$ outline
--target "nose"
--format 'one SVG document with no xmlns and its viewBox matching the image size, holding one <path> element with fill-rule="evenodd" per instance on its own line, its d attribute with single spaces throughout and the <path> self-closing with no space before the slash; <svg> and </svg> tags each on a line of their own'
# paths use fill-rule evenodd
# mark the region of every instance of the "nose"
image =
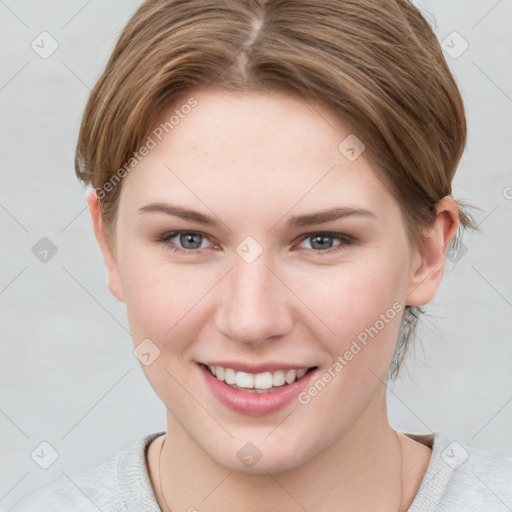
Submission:
<svg viewBox="0 0 512 512">
<path fill-rule="evenodd" d="M 247 345 L 259 345 L 271 338 L 275 339 L 291 331 L 293 325 L 292 294 L 280 278 L 278 272 L 271 267 L 271 263 L 264 253 L 250 264 L 236 254 L 233 267 L 222 283 L 219 296 L 220 305 L 217 311 L 216 326 L 221 333 L 230 338 Z"/>
</svg>

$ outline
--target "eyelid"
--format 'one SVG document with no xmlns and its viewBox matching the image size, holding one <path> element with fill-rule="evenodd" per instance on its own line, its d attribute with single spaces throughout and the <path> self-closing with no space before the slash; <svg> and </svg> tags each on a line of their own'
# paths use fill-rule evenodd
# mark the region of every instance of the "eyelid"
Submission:
<svg viewBox="0 0 512 512">
<path fill-rule="evenodd" d="M 347 241 L 354 241 L 355 243 L 355 238 L 347 234 L 339 232 L 325 231 L 326 230 L 322 231 L 321 230 L 317 231 L 313 231 L 300 235 L 298 239 L 300 241 L 302 241 L 314 235 L 322 235 L 335 238 L 337 237 L 345 239 Z"/>
<path fill-rule="evenodd" d="M 172 249 L 173 251 L 183 253 L 187 253 L 191 255 L 196 254 L 202 253 L 206 248 L 194 249 L 185 249 L 180 247 L 175 244 L 170 242 L 170 240 L 178 235 L 187 234 L 199 235 L 208 240 L 212 244 L 216 243 L 212 241 L 210 236 L 200 231 L 194 230 L 177 230 L 175 231 L 170 231 L 156 236 L 155 241 L 164 245 Z"/>
<path fill-rule="evenodd" d="M 300 243 L 314 236 L 324 236 L 338 240 L 338 244 L 325 250 L 313 249 L 308 249 L 308 251 L 312 251 L 316 254 L 320 255 L 333 253 L 341 250 L 348 245 L 355 244 L 359 241 L 354 237 L 344 233 L 324 231 L 312 231 L 299 236 L 293 244 Z M 213 244 L 215 243 L 210 236 L 203 232 L 195 230 L 177 230 L 166 232 L 157 236 L 155 241 L 162 244 L 170 249 L 174 252 L 191 255 L 198 255 L 203 253 L 208 248 L 192 249 L 184 249 L 175 244 L 170 242 L 170 239 L 182 234 L 189 234 L 200 235 Z"/>
<path fill-rule="evenodd" d="M 298 241 L 300 243 L 314 236 L 324 236 L 338 240 L 338 244 L 332 247 L 325 250 L 313 249 L 308 249 L 308 251 L 312 251 L 316 254 L 329 254 L 338 252 L 345 248 L 348 245 L 353 245 L 357 243 L 357 239 L 351 236 L 344 233 L 337 232 L 321 231 L 314 231 L 301 235 Z"/>
</svg>

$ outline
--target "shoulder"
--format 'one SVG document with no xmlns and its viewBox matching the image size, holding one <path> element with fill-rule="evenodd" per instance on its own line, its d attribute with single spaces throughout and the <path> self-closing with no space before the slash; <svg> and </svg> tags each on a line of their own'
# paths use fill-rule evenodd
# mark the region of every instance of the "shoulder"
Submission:
<svg viewBox="0 0 512 512">
<path fill-rule="evenodd" d="M 510 511 L 512 504 L 512 457 L 498 452 L 477 448 L 469 444 L 452 441 L 443 456 L 447 459 L 455 459 L 455 465 L 453 469 L 453 475 L 448 488 L 447 497 L 457 498 L 472 506 L 476 503 L 481 507 L 474 510 Z M 459 455 L 452 456 L 458 452 Z"/>
<path fill-rule="evenodd" d="M 38 489 L 32 492 L 11 508 L 7 512 L 56 512 L 76 510 L 90 511 L 99 509 L 107 511 L 114 510 L 106 506 L 110 496 L 119 496 L 119 482 L 117 476 L 117 454 L 99 464 L 69 473 L 63 472 L 61 476 Z"/>
<path fill-rule="evenodd" d="M 475 447 L 468 443 L 458 441 L 440 432 L 427 436 L 416 436 L 417 440 L 432 443 L 432 457 L 419 490 L 408 512 L 425 512 L 429 511 L 456 512 L 504 512 L 512 510 L 512 457 L 502 453 Z"/>
<path fill-rule="evenodd" d="M 63 472 L 61 476 L 40 488 L 32 492 L 13 506 L 6 512 L 69 512 L 77 510 L 83 511 L 124 512 L 131 509 L 126 504 L 142 499 L 149 507 L 138 506 L 138 510 L 151 511 L 153 493 L 147 475 L 147 467 L 145 463 L 145 450 L 148 445 L 158 434 L 150 434 L 135 441 L 127 447 L 98 464 L 93 465 L 71 472 L 67 474 Z M 137 496 L 132 495 L 137 492 Z"/>
</svg>

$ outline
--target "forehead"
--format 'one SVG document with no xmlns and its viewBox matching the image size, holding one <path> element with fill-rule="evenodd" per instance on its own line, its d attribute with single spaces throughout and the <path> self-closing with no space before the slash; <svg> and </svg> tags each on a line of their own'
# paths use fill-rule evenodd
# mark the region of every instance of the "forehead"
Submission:
<svg viewBox="0 0 512 512">
<path fill-rule="evenodd" d="M 341 140 L 351 133 L 349 127 L 324 107 L 281 92 L 251 93 L 231 93 L 223 91 L 210 91 L 184 97 L 172 107 L 162 114 L 159 125 L 165 128 L 165 122 L 169 120 L 178 111 L 193 97 L 197 105 L 183 116 L 175 126 L 165 134 L 167 149 L 172 149 L 177 157 L 180 153 L 193 151 L 197 154 L 207 154 L 211 162 L 224 162 L 234 159 L 255 162 L 272 160 L 277 162 L 282 160 L 289 161 L 301 160 L 306 156 L 312 159 L 320 159 L 319 148 L 325 149 L 330 148 L 331 156 L 339 157 L 338 146 Z"/>
<path fill-rule="evenodd" d="M 198 206 L 211 204 L 251 211 L 268 208 L 276 214 L 296 206 L 309 209 L 338 204 L 343 206 L 356 204 L 368 208 L 382 201 L 394 202 L 373 172 L 363 152 L 357 159 L 347 158 L 345 140 L 354 145 L 355 136 L 351 131 L 350 126 L 323 106 L 278 92 L 266 93 L 236 94 L 220 91 L 210 91 L 185 96 L 164 112 L 151 136 L 156 145 L 126 178 L 121 196 L 140 203 L 163 200 L 177 200 Z M 192 108 L 181 108 L 191 103 L 191 97 L 196 105 Z M 362 149 L 356 145 L 355 151 Z"/>
</svg>

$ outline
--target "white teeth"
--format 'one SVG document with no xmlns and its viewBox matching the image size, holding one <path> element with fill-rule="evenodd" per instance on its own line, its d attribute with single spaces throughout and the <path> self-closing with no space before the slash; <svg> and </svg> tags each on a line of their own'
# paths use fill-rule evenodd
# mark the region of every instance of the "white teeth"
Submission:
<svg viewBox="0 0 512 512">
<path fill-rule="evenodd" d="M 286 373 L 285 378 L 286 382 L 289 384 L 290 384 L 296 380 L 297 375 L 297 371 L 295 370 L 290 370 Z"/>
<path fill-rule="evenodd" d="M 208 365 L 210 372 L 220 381 L 224 381 L 229 385 L 247 389 L 262 390 L 267 390 L 295 382 L 304 376 L 309 368 L 286 370 L 279 370 L 272 372 L 267 372 L 256 374 L 252 374 L 247 372 L 237 371 L 230 368 Z"/>
<path fill-rule="evenodd" d="M 254 375 L 249 373 L 243 372 L 236 372 L 236 385 L 240 387 L 249 388 L 249 389 L 254 388 Z"/>
<path fill-rule="evenodd" d="M 227 368 L 225 370 L 225 382 L 230 385 L 232 385 L 236 383 L 236 373 L 233 369 Z"/>
<path fill-rule="evenodd" d="M 297 370 L 297 379 L 299 379 L 303 377 L 307 371 L 307 369 L 299 369 L 301 370 Z M 217 375 L 218 377 L 218 374 Z"/>
<path fill-rule="evenodd" d="M 282 386 L 285 382 L 285 371 L 283 370 L 278 370 L 278 371 L 272 373 L 272 382 L 273 386 Z"/>
<path fill-rule="evenodd" d="M 254 388 L 257 389 L 270 389 L 273 385 L 273 377 L 271 372 L 266 372 L 264 373 L 256 374 L 254 377 Z"/>
<path fill-rule="evenodd" d="M 217 366 L 216 369 L 216 376 L 218 380 L 223 381 L 225 378 L 225 370 L 223 367 Z"/>
</svg>

